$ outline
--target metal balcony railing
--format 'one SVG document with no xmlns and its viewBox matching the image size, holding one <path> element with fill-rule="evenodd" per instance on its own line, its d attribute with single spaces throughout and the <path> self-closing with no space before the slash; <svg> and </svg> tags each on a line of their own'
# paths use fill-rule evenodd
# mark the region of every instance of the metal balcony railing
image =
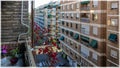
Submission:
<svg viewBox="0 0 120 68">
<path fill-rule="evenodd" d="M 80 18 L 81 23 L 82 22 L 86 22 L 89 23 L 90 21 L 90 19 L 88 18 Z"/>
<path fill-rule="evenodd" d="M 86 7 L 82 7 L 79 9 L 84 10 L 90 10 L 90 7 L 88 6 Z"/>
</svg>

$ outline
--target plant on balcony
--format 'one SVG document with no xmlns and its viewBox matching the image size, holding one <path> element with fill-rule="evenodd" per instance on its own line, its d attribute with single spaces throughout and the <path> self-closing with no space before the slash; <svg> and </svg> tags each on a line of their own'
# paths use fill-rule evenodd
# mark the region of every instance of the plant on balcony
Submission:
<svg viewBox="0 0 120 68">
<path fill-rule="evenodd" d="M 2 56 L 6 56 L 6 55 L 8 52 L 8 45 L 2 45 L 1 48 L 1 54 Z"/>
<path fill-rule="evenodd" d="M 12 64 L 16 64 L 18 60 L 19 54 L 18 56 L 19 52 L 18 46 L 17 48 L 13 49 L 10 51 L 12 58 L 10 59 L 11 63 Z"/>
</svg>

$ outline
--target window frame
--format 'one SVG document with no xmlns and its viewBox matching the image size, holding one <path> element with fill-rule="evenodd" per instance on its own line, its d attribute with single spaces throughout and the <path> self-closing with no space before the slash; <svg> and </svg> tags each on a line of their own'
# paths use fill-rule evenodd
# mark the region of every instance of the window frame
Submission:
<svg viewBox="0 0 120 68">
<path fill-rule="evenodd" d="M 98 28 L 99 27 L 93 26 L 93 30 L 92 31 L 93 35 L 98 35 Z"/>
<path fill-rule="evenodd" d="M 110 6 L 111 10 L 118 9 L 120 7 L 118 6 L 118 2 L 111 2 Z M 115 3 L 117 4 L 116 7 L 113 8 L 113 6 L 115 6 Z M 117 7 L 117 8 L 116 8 Z"/>
<path fill-rule="evenodd" d="M 118 52 L 112 49 L 110 51 L 110 56 L 113 58 L 117 59 L 118 53 Z M 111 53 L 112 53 L 112 54 L 111 55 Z M 115 55 L 116 55 L 116 56 L 115 57 Z"/>
<path fill-rule="evenodd" d="M 111 18 L 110 21 L 110 26 L 117 26 L 118 26 L 118 18 L 114 18 Z M 112 24 L 112 20 L 114 20 L 115 22 L 115 19 L 116 19 L 117 23 L 116 21 L 115 23 L 114 25 Z"/>
</svg>

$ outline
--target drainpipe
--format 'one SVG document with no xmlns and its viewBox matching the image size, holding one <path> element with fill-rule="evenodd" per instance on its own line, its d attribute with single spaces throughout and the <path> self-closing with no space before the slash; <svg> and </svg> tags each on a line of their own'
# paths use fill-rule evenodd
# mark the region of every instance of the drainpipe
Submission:
<svg viewBox="0 0 120 68">
<path fill-rule="evenodd" d="M 29 29 L 29 26 L 27 24 L 23 23 L 23 0 L 22 1 L 21 7 L 22 5 L 21 10 L 21 24 L 28 28 Z M 23 33 L 19 34 L 18 41 L 19 42 L 21 36 L 27 34 L 28 34 L 29 30 L 26 32 L 27 33 Z"/>
</svg>

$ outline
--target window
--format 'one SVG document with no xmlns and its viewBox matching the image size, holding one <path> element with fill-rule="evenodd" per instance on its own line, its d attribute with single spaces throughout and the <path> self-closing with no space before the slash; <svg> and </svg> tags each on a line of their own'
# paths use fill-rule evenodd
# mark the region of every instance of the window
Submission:
<svg viewBox="0 0 120 68">
<path fill-rule="evenodd" d="M 71 13 L 71 17 L 72 19 L 74 15 L 72 14 L 74 13 Z"/>
<path fill-rule="evenodd" d="M 67 9 L 69 9 L 69 5 L 67 5 Z"/>
<path fill-rule="evenodd" d="M 117 26 L 118 24 L 118 20 L 116 19 L 111 19 L 111 26 Z"/>
<path fill-rule="evenodd" d="M 95 60 L 99 59 L 98 58 L 97 54 L 93 53 L 92 56 L 93 59 Z"/>
<path fill-rule="evenodd" d="M 116 58 L 117 58 L 117 52 L 113 50 L 111 50 L 110 55 L 111 57 Z"/>
<path fill-rule="evenodd" d="M 78 28 L 78 24 L 76 24 L 76 30 Z"/>
<path fill-rule="evenodd" d="M 88 25 L 81 25 L 81 33 L 85 34 L 89 34 L 90 30 L 90 26 Z"/>
<path fill-rule="evenodd" d="M 97 0 L 93 0 L 93 7 L 97 7 L 98 5 L 98 1 Z"/>
<path fill-rule="evenodd" d="M 97 27 L 93 27 L 93 33 L 94 35 L 98 35 L 98 28 Z"/>
<path fill-rule="evenodd" d="M 71 4 L 71 9 L 73 9 L 73 4 Z"/>
<path fill-rule="evenodd" d="M 96 13 L 93 13 L 92 16 L 92 20 L 95 21 L 99 18 L 98 17 Z"/>
<path fill-rule="evenodd" d="M 62 21 L 62 25 L 64 25 L 64 21 Z"/>
<path fill-rule="evenodd" d="M 71 26 L 72 28 L 72 24 L 71 22 Z"/>
<path fill-rule="evenodd" d="M 111 9 L 117 9 L 118 7 L 118 3 L 117 2 L 115 3 L 111 3 Z"/>
<path fill-rule="evenodd" d="M 64 17 L 64 13 L 62 13 L 63 18 Z"/>
<path fill-rule="evenodd" d="M 69 26 L 69 23 L 66 22 L 66 26 Z"/>
<path fill-rule="evenodd" d="M 67 43 L 69 43 L 69 41 L 70 40 L 66 39 Z"/>
<path fill-rule="evenodd" d="M 67 36 L 69 32 L 67 29 L 66 32 Z"/>
<path fill-rule="evenodd" d="M 73 45 L 73 42 L 71 40 L 70 45 Z"/>
<path fill-rule="evenodd" d="M 77 8 L 79 8 L 79 3 L 75 4 L 77 5 Z"/>
<path fill-rule="evenodd" d="M 79 13 L 76 14 L 77 16 L 78 19 L 80 15 L 79 14 Z"/>
<path fill-rule="evenodd" d="M 64 33 L 64 29 L 62 29 L 62 33 Z"/>
<path fill-rule="evenodd" d="M 67 19 L 69 15 L 69 14 L 68 12 L 67 15 Z"/>
<path fill-rule="evenodd" d="M 63 7 L 63 11 L 65 9 L 64 5 Z"/>
<path fill-rule="evenodd" d="M 88 57 L 89 55 L 89 50 L 87 48 L 83 47 L 81 47 L 81 53 L 84 57 Z"/>
</svg>

